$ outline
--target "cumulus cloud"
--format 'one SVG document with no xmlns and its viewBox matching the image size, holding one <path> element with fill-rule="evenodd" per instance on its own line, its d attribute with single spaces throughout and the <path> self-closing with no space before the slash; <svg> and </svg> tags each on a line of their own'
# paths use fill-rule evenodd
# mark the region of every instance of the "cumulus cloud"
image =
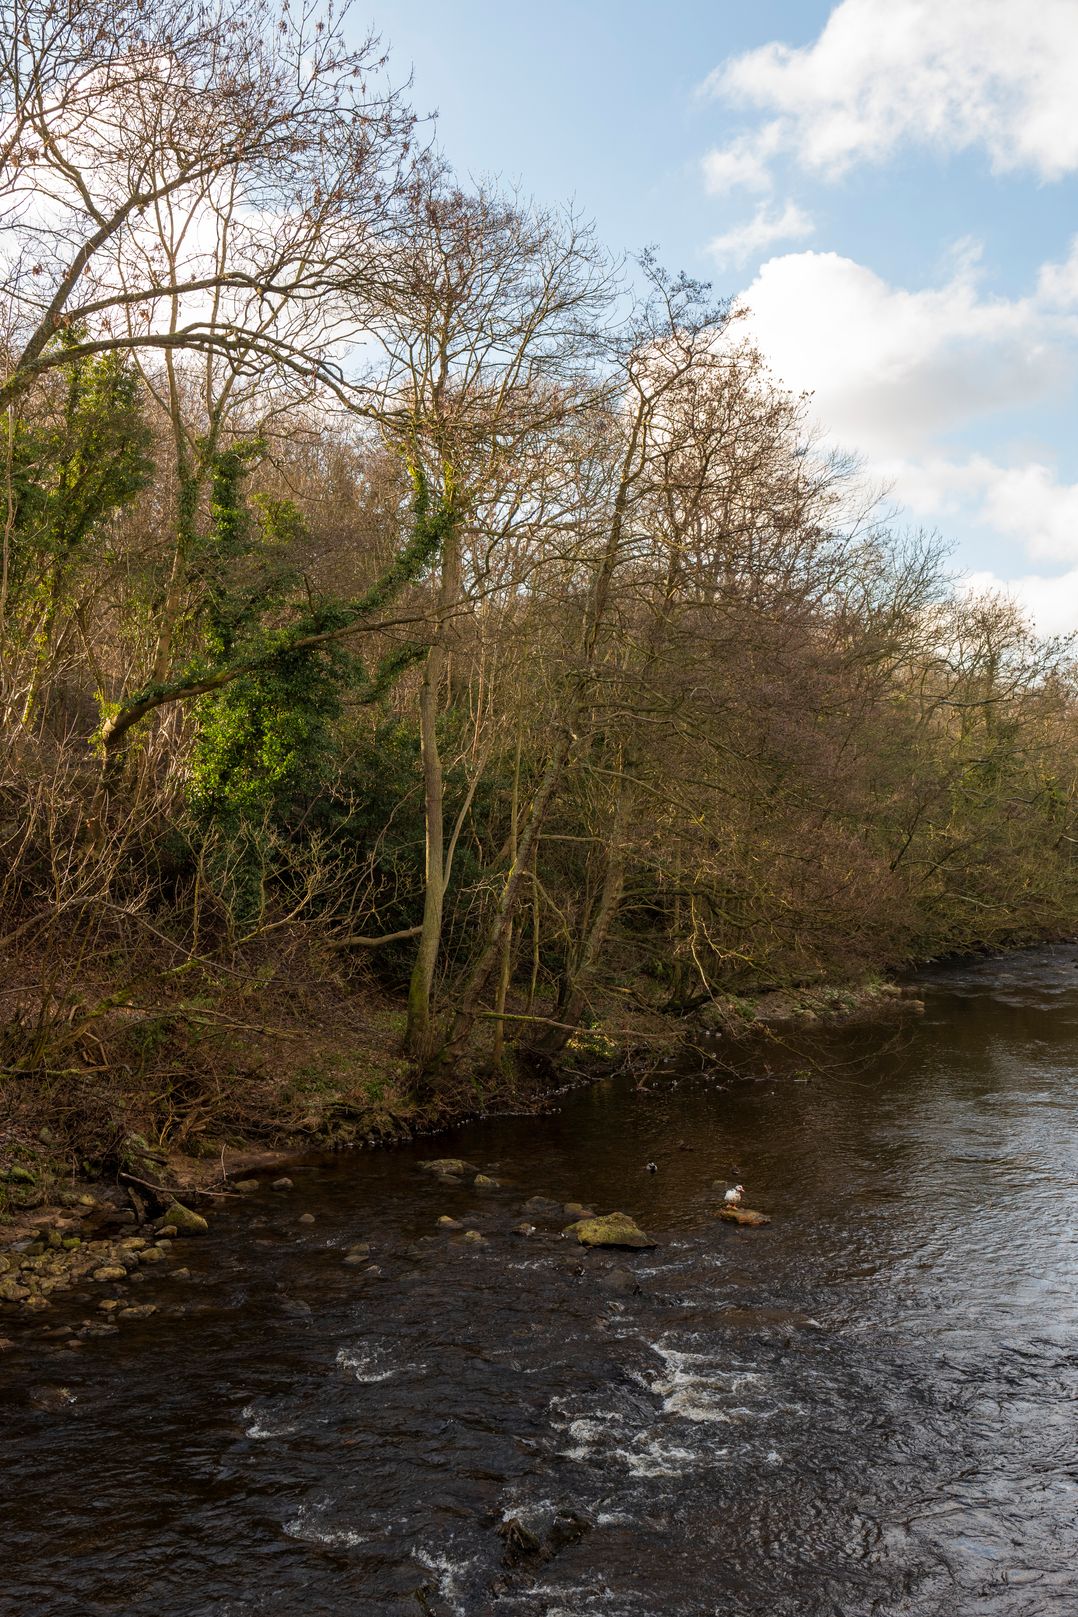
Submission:
<svg viewBox="0 0 1078 1617">
<path fill-rule="evenodd" d="M 915 290 L 893 286 L 867 267 L 837 253 L 807 251 L 774 257 L 763 264 L 743 296 L 753 333 L 787 386 L 813 391 L 820 418 L 837 439 L 889 460 L 921 448 L 939 434 L 963 426 L 976 415 L 1046 397 L 1064 381 L 1075 356 L 1061 352 L 1052 322 L 1037 298 L 1011 299 L 984 295 L 968 252 L 951 279 L 941 286 Z"/>
<path fill-rule="evenodd" d="M 1078 627 L 1078 568 L 1054 576 L 1031 574 L 1013 578 L 1003 578 L 990 571 L 973 572 L 962 581 L 964 589 L 970 593 L 1006 594 L 1017 602 L 1042 635 L 1072 635 Z"/>
<path fill-rule="evenodd" d="M 704 170 L 720 188 L 736 183 L 765 187 L 760 169 L 780 150 L 805 169 L 825 178 L 837 178 L 858 163 L 883 161 L 903 146 L 934 147 L 947 153 L 982 147 L 997 172 L 1024 171 L 1050 181 L 1078 170 L 1078 123 L 1073 110 L 1078 71 L 1078 13 L 1073 0 L 1039 0 L 1029 6 L 1002 0 L 840 0 L 816 41 L 800 49 L 774 42 L 730 59 L 714 70 L 703 87 L 706 94 L 750 108 L 769 119 L 763 147 L 749 134 L 707 158 Z"/>
<path fill-rule="evenodd" d="M 1014 465 L 952 446 L 955 438 L 984 416 L 1005 418 L 1019 406 L 1053 399 L 1078 379 L 1078 238 L 1063 263 L 1043 265 L 1029 296 L 1007 299 L 984 293 L 975 251 L 966 243 L 949 278 L 940 286 L 912 289 L 893 285 L 865 266 L 835 253 L 797 252 L 772 258 L 761 266 L 743 296 L 747 327 L 785 386 L 813 393 L 812 409 L 824 433 L 844 448 L 861 453 L 871 476 L 887 484 L 911 517 L 952 533 L 973 530 L 993 534 L 1024 556 L 1011 580 L 980 572 L 977 582 L 1010 589 L 1046 631 L 1078 626 L 1078 486 L 1061 479 L 1044 457 L 1031 456 Z M 1053 564 L 1068 569 L 1060 577 L 1049 576 Z"/>
<path fill-rule="evenodd" d="M 766 204 L 758 207 L 751 219 L 716 236 L 709 242 L 707 250 L 719 264 L 740 263 L 781 241 L 801 239 L 813 233 L 814 224 L 810 215 L 793 201 L 787 201 L 781 209 L 769 210 Z"/>
</svg>

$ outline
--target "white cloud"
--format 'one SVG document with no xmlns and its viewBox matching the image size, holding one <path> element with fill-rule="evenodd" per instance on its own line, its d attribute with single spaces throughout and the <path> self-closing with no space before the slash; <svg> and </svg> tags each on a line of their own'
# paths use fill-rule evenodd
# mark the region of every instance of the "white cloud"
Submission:
<svg viewBox="0 0 1078 1617">
<path fill-rule="evenodd" d="M 863 265 L 834 253 L 795 252 L 764 262 L 741 299 L 749 311 L 745 325 L 785 386 L 813 393 L 812 409 L 828 439 L 863 456 L 869 476 L 888 485 L 912 521 L 940 527 L 947 535 L 978 533 L 1015 552 L 1014 578 L 978 573 L 978 581 L 1011 590 L 1046 632 L 1078 627 L 1078 486 L 1061 479 L 1044 454 L 1023 456 L 1013 464 L 953 447 L 953 438 L 987 416 L 1006 420 L 1017 407 L 1055 398 L 1078 379 L 1078 238 L 1064 263 L 1043 265 L 1030 296 L 1008 299 L 985 294 L 973 245 L 963 243 L 950 278 L 938 286 L 913 290 L 892 285 Z M 1068 569 L 1057 578 L 1049 576 L 1053 564 Z"/>
<path fill-rule="evenodd" d="M 708 245 L 707 250 L 720 264 L 741 262 L 781 241 L 801 239 L 813 233 L 814 224 L 810 215 L 793 201 L 787 201 L 781 210 L 769 211 L 766 204 L 759 206 L 751 219 L 713 238 Z"/>
<path fill-rule="evenodd" d="M 1036 299 L 1008 299 L 983 295 L 967 250 L 954 276 L 942 286 L 913 291 L 893 286 L 862 264 L 832 252 L 800 252 L 765 261 L 741 299 L 750 310 L 750 328 L 786 386 L 814 392 L 818 414 L 834 437 L 878 457 L 907 456 L 976 415 L 1046 397 L 1061 383 L 1076 356 L 1061 353 L 1053 323 Z"/>
<path fill-rule="evenodd" d="M 975 572 L 964 579 L 964 589 L 970 593 L 1002 593 L 1016 600 L 1042 635 L 1071 635 L 1078 629 L 1078 567 L 1056 576 L 1031 574 L 1013 578 L 1002 578 L 990 571 Z"/>
<path fill-rule="evenodd" d="M 1078 79 L 1078 5 L 1064 0 L 840 0 L 815 42 L 801 49 L 774 42 L 723 62 L 705 81 L 704 92 L 768 115 L 766 150 L 755 148 L 751 134 L 707 159 L 709 173 L 727 183 L 765 183 L 752 167 L 782 149 L 804 169 L 835 179 L 857 163 L 882 161 L 907 144 L 949 152 L 983 147 L 996 171 L 1029 171 L 1048 181 L 1078 170 L 1078 122 L 1073 113 Z"/>
<path fill-rule="evenodd" d="M 782 141 L 782 125 L 775 122 L 764 126 L 757 132 L 740 138 L 724 149 L 715 149 L 706 154 L 702 162 L 705 187 L 710 194 L 717 195 L 739 188 L 760 192 L 769 191 L 773 185 L 769 162 L 779 149 Z"/>
</svg>

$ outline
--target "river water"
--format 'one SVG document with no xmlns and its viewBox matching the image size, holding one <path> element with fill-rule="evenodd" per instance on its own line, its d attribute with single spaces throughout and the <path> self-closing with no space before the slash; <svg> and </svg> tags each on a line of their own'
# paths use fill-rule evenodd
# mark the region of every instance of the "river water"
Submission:
<svg viewBox="0 0 1078 1617">
<path fill-rule="evenodd" d="M 656 1079 L 645 1093 L 617 1080 L 567 1094 L 549 1117 L 493 1120 L 402 1149 L 340 1157 L 293 1171 L 294 1191 L 250 1197 L 182 1251 L 190 1279 L 154 1272 L 138 1290 L 161 1311 L 77 1350 L 26 1338 L 0 1362 L 0 1611 L 31 1617 L 360 1617 L 427 1612 L 472 1617 L 868 1617 L 1070 1617 L 1078 1597 L 1078 949 L 1063 947 L 941 972 L 925 984 L 926 1015 L 908 1027 L 835 1037 L 810 1060 L 778 1051 L 737 1078 L 715 1071 Z M 583 1254 L 550 1217 L 527 1239 L 510 1232 L 534 1194 L 632 1213 L 660 1243 L 653 1252 Z M 773 1221 L 767 1230 L 736 1229 L 716 1220 L 713 1181 L 736 1178 Z M 504 1183 L 494 1192 L 433 1184 L 416 1163 L 461 1154 Z M 475 1220 L 485 1243 L 437 1230 L 439 1214 Z M 379 1273 L 341 1262 L 346 1247 L 365 1239 Z"/>
</svg>

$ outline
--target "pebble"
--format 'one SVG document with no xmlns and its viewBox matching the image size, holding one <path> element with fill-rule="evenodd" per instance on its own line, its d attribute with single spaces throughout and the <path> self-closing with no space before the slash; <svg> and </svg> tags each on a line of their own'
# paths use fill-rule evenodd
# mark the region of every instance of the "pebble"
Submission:
<svg viewBox="0 0 1078 1617">
<path fill-rule="evenodd" d="M 309 1213 L 305 1213 L 300 1216 L 298 1223 L 309 1225 L 315 1223 L 315 1216 Z"/>
</svg>

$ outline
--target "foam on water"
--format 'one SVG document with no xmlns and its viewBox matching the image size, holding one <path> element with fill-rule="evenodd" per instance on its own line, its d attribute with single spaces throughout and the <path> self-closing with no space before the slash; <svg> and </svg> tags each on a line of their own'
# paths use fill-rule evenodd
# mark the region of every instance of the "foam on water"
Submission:
<svg viewBox="0 0 1078 1617">
<path fill-rule="evenodd" d="M 387 1380 L 400 1374 L 406 1370 L 420 1368 L 414 1365 L 385 1363 L 389 1350 L 385 1344 L 366 1343 L 361 1346 L 339 1348 L 336 1357 L 337 1367 L 352 1373 L 356 1381 L 365 1384 L 373 1384 Z"/>
<path fill-rule="evenodd" d="M 312 1510 L 329 1508 L 324 1505 L 320 1507 L 301 1506 L 296 1518 L 283 1524 L 283 1530 L 289 1537 L 308 1543 L 317 1544 L 332 1548 L 355 1548 L 369 1542 L 369 1536 L 353 1528 L 329 1526 L 312 1518 Z"/>
</svg>

